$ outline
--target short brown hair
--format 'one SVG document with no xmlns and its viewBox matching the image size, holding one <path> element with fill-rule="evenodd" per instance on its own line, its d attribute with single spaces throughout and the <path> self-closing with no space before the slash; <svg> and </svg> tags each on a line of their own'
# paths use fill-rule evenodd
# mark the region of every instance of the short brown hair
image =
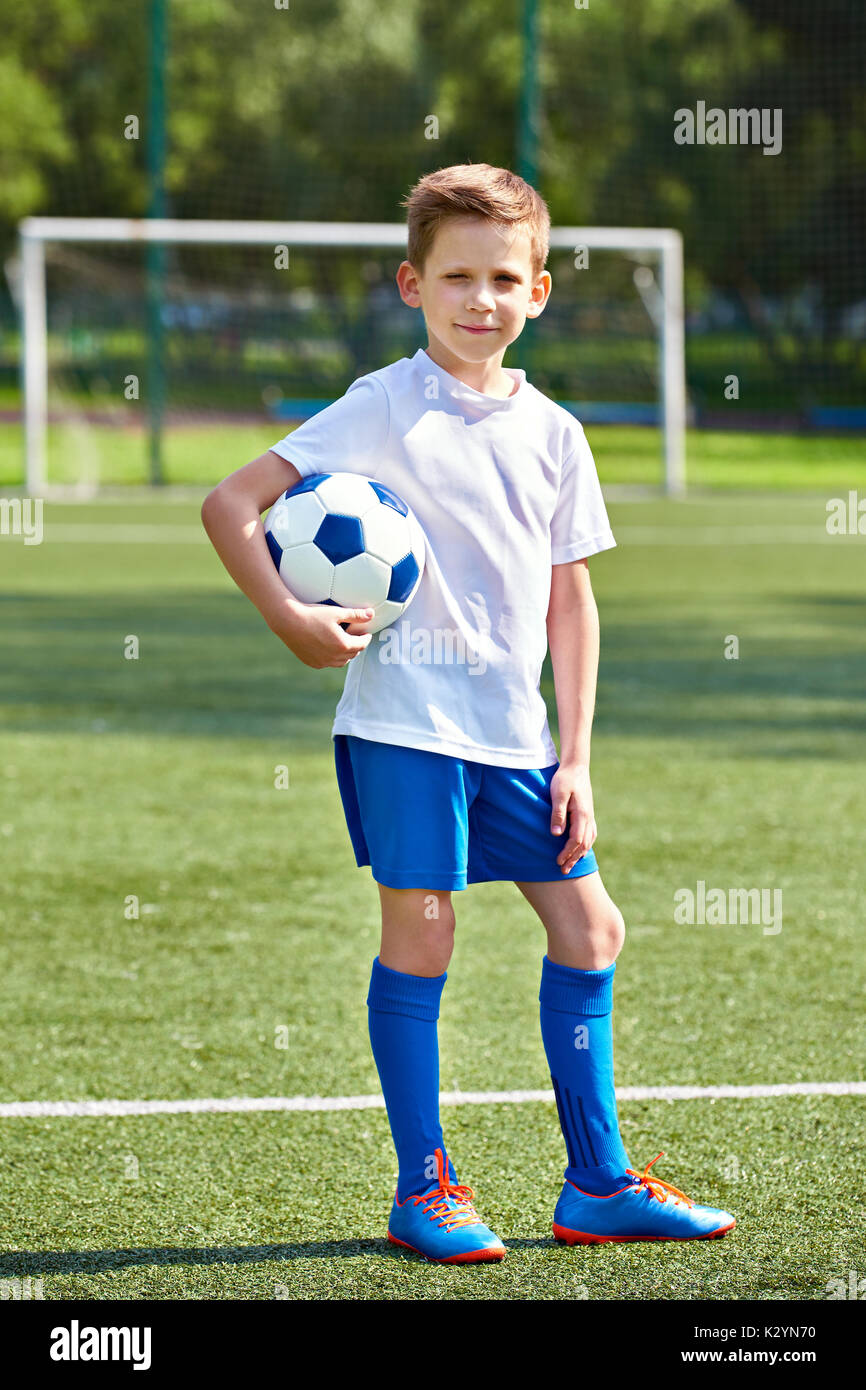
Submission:
<svg viewBox="0 0 866 1390">
<path fill-rule="evenodd" d="M 407 210 L 408 232 L 408 259 L 418 273 L 422 273 L 436 233 L 441 224 L 449 218 L 473 215 L 483 217 L 500 226 L 525 227 L 530 233 L 532 275 L 537 278 L 545 266 L 549 249 L 550 216 L 547 204 L 537 191 L 523 179 L 509 170 L 484 163 L 470 163 L 442 168 L 421 178 L 402 201 Z"/>
</svg>

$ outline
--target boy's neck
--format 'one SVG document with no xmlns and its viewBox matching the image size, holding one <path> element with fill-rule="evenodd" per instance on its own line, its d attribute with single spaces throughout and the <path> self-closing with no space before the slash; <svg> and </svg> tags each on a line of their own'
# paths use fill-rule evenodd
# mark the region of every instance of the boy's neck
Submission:
<svg viewBox="0 0 866 1390">
<path fill-rule="evenodd" d="M 483 394 L 504 399 L 514 394 L 519 388 L 519 382 L 505 372 L 501 365 L 504 351 L 480 363 L 466 362 L 447 351 L 442 344 L 431 340 L 425 350 L 432 361 L 464 384 Z"/>
</svg>

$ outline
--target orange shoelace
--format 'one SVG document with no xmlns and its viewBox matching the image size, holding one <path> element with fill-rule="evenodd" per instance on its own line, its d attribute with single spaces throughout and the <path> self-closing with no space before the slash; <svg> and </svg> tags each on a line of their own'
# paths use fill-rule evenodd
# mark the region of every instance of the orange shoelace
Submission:
<svg viewBox="0 0 866 1390">
<path fill-rule="evenodd" d="M 638 1178 L 638 1186 L 645 1186 L 652 1196 L 657 1198 L 661 1203 L 665 1203 L 669 1194 L 673 1194 L 675 1198 L 681 1199 L 690 1207 L 694 1206 L 694 1202 L 681 1191 L 671 1184 L 657 1177 L 648 1177 L 649 1169 L 664 1153 L 660 1153 L 655 1159 L 648 1163 L 641 1174 L 631 1169 L 626 1169 L 626 1172 Z"/>
<path fill-rule="evenodd" d="M 480 1223 L 480 1219 L 472 1204 L 474 1190 L 466 1185 L 451 1184 L 446 1177 L 444 1166 L 444 1156 L 441 1149 L 436 1149 L 436 1155 L 439 1184 L 437 1190 L 408 1198 L 416 1205 L 425 1203 L 422 1210 L 428 1213 L 430 1221 L 437 1221 L 447 1231 L 466 1225 Z M 458 1205 L 454 1208 L 448 1204 L 452 1200 Z"/>
</svg>

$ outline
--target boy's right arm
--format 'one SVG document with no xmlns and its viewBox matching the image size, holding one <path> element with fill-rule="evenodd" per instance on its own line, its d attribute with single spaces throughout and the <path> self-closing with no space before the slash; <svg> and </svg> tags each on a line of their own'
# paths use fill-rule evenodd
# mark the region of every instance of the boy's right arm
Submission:
<svg viewBox="0 0 866 1390">
<path fill-rule="evenodd" d="M 271 450 L 220 482 L 205 498 L 201 512 L 203 525 L 224 566 L 240 588 L 256 606 L 271 629 L 303 663 L 317 669 L 344 666 L 371 642 L 371 634 L 358 635 L 352 627 L 372 615 L 372 609 L 346 609 L 331 605 L 304 604 L 293 598 L 280 579 L 267 546 L 261 515 L 286 491 L 302 479 L 296 467 Z"/>
</svg>

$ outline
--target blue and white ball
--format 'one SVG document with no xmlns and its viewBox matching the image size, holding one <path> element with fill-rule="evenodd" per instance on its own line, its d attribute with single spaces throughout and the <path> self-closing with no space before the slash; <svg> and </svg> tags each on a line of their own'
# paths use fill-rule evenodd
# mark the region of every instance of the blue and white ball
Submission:
<svg viewBox="0 0 866 1390">
<path fill-rule="evenodd" d="M 425 557 L 424 536 L 418 521 L 405 502 L 385 485 L 357 473 L 314 474 L 284 493 L 274 504 L 264 523 L 267 543 L 283 583 L 296 599 L 309 604 L 330 603 L 346 607 L 373 607 L 374 616 L 358 630 L 373 633 L 396 621 L 410 603 L 420 583 Z"/>
</svg>

